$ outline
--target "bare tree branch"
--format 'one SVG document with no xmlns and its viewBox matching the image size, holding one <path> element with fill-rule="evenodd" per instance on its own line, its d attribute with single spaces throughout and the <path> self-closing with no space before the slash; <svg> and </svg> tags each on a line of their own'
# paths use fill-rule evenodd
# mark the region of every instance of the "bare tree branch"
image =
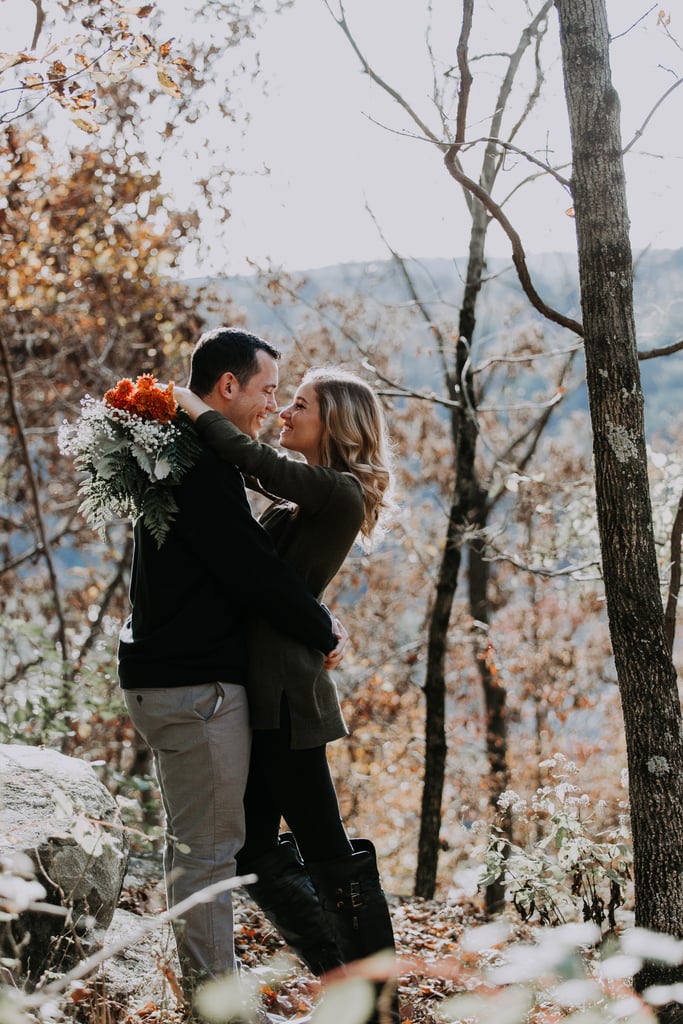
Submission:
<svg viewBox="0 0 683 1024">
<path fill-rule="evenodd" d="M 511 441 L 508 447 L 499 458 L 498 462 L 504 464 L 510 461 L 514 450 L 526 442 L 526 448 L 514 461 L 515 471 L 522 474 L 534 455 L 555 406 L 566 397 L 564 383 L 571 369 L 578 347 L 569 356 L 561 370 L 556 384 L 558 400 L 554 405 L 549 405 L 544 408 L 537 420 L 530 425 L 527 430 Z M 503 491 L 505 485 L 501 485 L 496 493 L 491 495 L 489 501 L 489 507 L 493 509 Z"/>
<path fill-rule="evenodd" d="M 456 129 L 455 142 L 460 145 L 465 142 L 468 106 L 471 86 L 473 79 L 469 67 L 467 55 L 470 34 L 472 25 L 474 0 L 466 0 L 463 4 L 463 10 L 460 35 L 457 46 L 457 61 L 460 78 L 460 86 L 456 118 Z"/>
<path fill-rule="evenodd" d="M 114 595 L 121 584 L 127 567 L 131 559 L 133 547 L 133 536 L 129 532 L 123 552 L 120 557 L 115 571 L 106 588 L 100 603 L 97 616 L 91 627 L 87 637 L 81 647 L 78 662 L 76 667 L 80 668 L 82 661 L 92 646 L 100 632 L 102 623 Z"/>
<path fill-rule="evenodd" d="M 534 88 L 528 94 L 524 108 L 508 135 L 508 142 L 513 139 L 528 117 L 540 96 L 545 77 L 540 58 L 541 47 L 547 26 L 547 20 L 545 25 L 540 21 L 534 32 L 535 37 L 534 60 L 536 75 Z"/>
<path fill-rule="evenodd" d="M 69 972 L 50 982 L 36 993 L 22 997 L 21 1004 L 27 1009 L 39 1007 L 45 1003 L 47 997 L 65 992 L 74 981 L 87 977 L 102 963 L 126 949 L 133 946 L 146 936 L 184 915 L 197 904 L 212 902 L 221 893 L 254 882 L 257 876 L 250 874 L 219 881 L 203 888 L 167 910 L 149 920 L 124 938 L 104 947 L 96 953 L 82 961 Z"/>
<path fill-rule="evenodd" d="M 558 569 L 548 569 L 542 566 L 534 566 L 526 564 L 516 555 L 506 552 L 499 552 L 487 559 L 492 562 L 506 562 L 520 569 L 533 575 L 548 578 L 555 578 L 567 576 L 574 576 L 578 573 L 584 573 L 589 569 L 594 568 L 598 570 L 594 576 L 587 577 L 583 576 L 579 578 L 599 578 L 599 561 L 590 561 L 574 564 Z M 495 550 L 489 541 L 488 547 Z"/>
<path fill-rule="evenodd" d="M 467 117 L 471 84 L 473 80 L 468 63 L 468 49 L 473 17 L 473 0 L 467 0 L 463 4 L 463 8 L 460 33 L 457 46 L 457 59 L 460 81 L 460 86 L 456 114 L 456 142 L 460 143 L 465 141 Z M 464 191 L 465 202 L 471 218 L 474 218 L 474 199 L 470 193 Z"/>
<path fill-rule="evenodd" d="M 58 638 L 61 649 L 62 659 L 66 666 L 69 653 L 64 612 L 62 605 L 58 581 L 46 528 L 42 513 L 41 501 L 21 415 L 16 401 L 10 355 L 4 331 L 0 327 L 0 354 L 7 378 L 7 394 L 10 411 L 17 431 L 17 438 L 21 451 L 30 491 L 33 501 L 34 511 L 39 540 L 40 553 L 45 561 L 49 576 L 58 624 Z"/>
<path fill-rule="evenodd" d="M 659 348 L 646 351 L 638 351 L 638 356 L 639 360 L 645 360 L 662 356 L 670 355 L 683 349 L 683 339 L 670 345 Z"/>
<path fill-rule="evenodd" d="M 32 0 L 33 3 L 36 10 L 36 18 L 31 46 L 31 50 L 35 50 L 45 21 L 45 15 L 42 3 L 42 0 Z"/>
<path fill-rule="evenodd" d="M 580 323 L 560 313 L 549 306 L 541 299 L 532 283 L 526 261 L 526 255 L 520 237 L 500 207 L 485 189 L 463 173 L 457 162 L 458 146 L 454 145 L 447 150 L 444 161 L 449 172 L 461 186 L 470 190 L 481 202 L 490 214 L 501 226 L 510 240 L 512 247 L 512 258 L 516 268 L 521 285 L 530 302 L 543 316 L 583 337 L 583 328 Z"/>
<path fill-rule="evenodd" d="M 50 96 L 59 91 L 64 84 L 88 71 L 95 66 L 109 53 L 113 51 L 113 46 L 110 46 L 88 64 L 71 73 L 58 78 L 50 78 L 38 85 L 29 86 L 22 84 L 4 89 L 0 89 L 0 96 L 14 92 L 19 94 L 19 103 L 28 89 L 43 93 L 33 106 L 11 116 L 0 115 L 0 124 L 6 123 L 8 124 L 31 113 L 46 101 Z M 18 110 L 18 105 L 13 109 Z"/>
<path fill-rule="evenodd" d="M 364 72 L 403 109 L 418 127 L 423 135 L 443 150 L 448 145 L 438 138 L 420 117 L 411 105 L 406 101 L 404 97 L 377 73 L 364 55 L 351 31 L 347 21 L 343 2 L 339 4 L 340 16 L 335 15 L 328 0 L 324 0 L 325 5 L 334 20 L 343 32 L 360 62 Z"/>
<path fill-rule="evenodd" d="M 503 117 L 506 111 L 513 85 L 520 65 L 532 38 L 537 37 L 544 32 L 543 24 L 555 0 L 545 0 L 545 2 L 530 24 L 522 31 L 517 47 L 510 57 L 504 78 L 500 87 L 491 124 L 490 136 L 496 139 L 500 137 Z M 481 180 L 483 187 L 490 193 L 500 166 L 500 160 L 495 160 L 496 146 L 489 142 L 486 149 L 482 171 Z M 537 80 L 534 88 L 528 98 L 524 112 L 511 131 L 509 139 L 512 139 L 530 112 L 540 93 L 540 83 L 538 76 L 543 77 L 537 62 Z"/>
<path fill-rule="evenodd" d="M 544 400 L 521 402 L 512 404 L 488 405 L 479 404 L 477 407 L 477 413 L 490 412 L 502 412 L 506 413 L 537 409 L 548 410 L 556 406 L 564 397 L 561 391 L 556 390 L 550 397 Z"/>
<path fill-rule="evenodd" d="M 480 373 L 492 366 L 499 364 L 506 364 L 525 363 L 541 359 L 557 358 L 561 356 L 574 354 L 582 348 L 581 342 L 566 349 L 555 349 L 545 352 L 528 353 L 520 355 L 492 356 L 477 365 L 474 370 L 475 374 Z"/>
<path fill-rule="evenodd" d="M 544 173 L 549 175 L 555 179 L 561 186 L 571 193 L 571 184 L 569 180 L 565 178 L 555 169 L 544 161 L 534 156 L 531 153 L 516 146 L 510 142 L 499 138 L 494 138 L 490 136 L 485 136 L 480 138 L 468 141 L 463 145 L 463 149 L 469 149 L 481 143 L 492 144 L 522 157 L 529 162 L 539 167 Z M 539 176 L 534 176 L 534 179 Z"/>
<path fill-rule="evenodd" d="M 615 35 L 610 36 L 610 45 L 616 40 L 628 34 L 638 24 L 642 21 L 657 8 L 658 4 L 653 4 L 650 8 L 641 15 L 635 22 L 622 32 Z"/>
<path fill-rule="evenodd" d="M 382 240 L 386 246 L 405 283 L 414 304 L 420 312 L 431 333 L 436 339 L 444 377 L 450 401 L 458 405 L 458 385 L 451 374 L 446 353 L 447 341 L 441 328 L 435 322 L 420 295 L 404 258 L 399 255 L 390 245 L 372 212 L 366 203 L 366 208 L 373 220 Z"/>
<path fill-rule="evenodd" d="M 38 558 L 42 552 L 42 546 L 39 542 L 29 549 L 18 555 L 9 561 L 3 563 L 0 567 L 0 576 L 16 568 L 24 563 Z M 74 531 L 72 525 L 77 513 L 77 506 L 73 506 L 73 510 L 62 527 L 58 530 L 50 535 L 49 540 L 50 549 L 66 536 L 75 532 L 79 532 L 78 530 Z M 11 530 L 18 530 L 22 528 L 19 523 L 11 522 Z M 24 433 L 28 436 L 32 431 L 26 429 Z"/>
<path fill-rule="evenodd" d="M 623 148 L 622 153 L 627 153 L 632 147 L 642 136 L 647 126 L 657 110 L 662 104 L 683 82 L 683 78 L 679 77 L 663 94 L 654 105 L 643 122 L 639 129 L 637 129 L 631 141 Z"/>
<path fill-rule="evenodd" d="M 374 365 L 369 358 L 363 357 L 362 366 L 375 375 L 377 379 L 391 388 L 392 392 L 381 392 L 386 395 L 391 394 L 395 397 L 413 398 L 425 401 L 451 409 L 460 407 L 460 403 L 441 398 L 434 392 L 423 392 L 417 391 L 395 382 L 386 376 Z M 363 350 L 360 344 L 356 339 L 355 344 L 362 356 Z"/>
</svg>

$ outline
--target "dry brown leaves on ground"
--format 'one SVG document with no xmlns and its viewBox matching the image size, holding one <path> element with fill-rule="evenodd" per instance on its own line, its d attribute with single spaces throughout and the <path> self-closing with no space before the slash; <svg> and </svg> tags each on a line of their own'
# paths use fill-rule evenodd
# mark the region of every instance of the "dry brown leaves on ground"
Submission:
<svg viewBox="0 0 683 1024">
<path fill-rule="evenodd" d="M 458 940 L 464 930 L 480 922 L 476 906 L 394 897 L 390 901 L 397 945 L 402 1024 L 436 1024 L 435 1009 L 444 997 L 477 985 L 473 967 L 459 951 Z M 149 934 L 106 963 L 99 977 L 79 989 L 79 1007 L 74 1006 L 74 1018 L 88 1024 L 184 1024 L 187 1018 L 180 1006 L 177 965 L 169 926 Z M 236 948 L 244 969 L 257 972 L 287 951 L 278 934 L 242 889 L 234 893 Z M 290 1022 L 311 1012 L 322 993 L 321 983 L 294 957 L 286 977 L 276 983 L 266 980 L 260 988 L 264 1008 Z M 147 918 L 163 908 L 162 884 L 146 870 L 144 878 L 137 872 L 128 878 L 108 940 L 118 940 L 134 932 L 142 914 Z"/>
</svg>

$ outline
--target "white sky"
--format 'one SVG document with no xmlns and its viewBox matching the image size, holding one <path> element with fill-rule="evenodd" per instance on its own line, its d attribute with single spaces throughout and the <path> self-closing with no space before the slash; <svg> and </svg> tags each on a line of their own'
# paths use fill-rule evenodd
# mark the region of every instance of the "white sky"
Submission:
<svg viewBox="0 0 683 1024">
<path fill-rule="evenodd" d="M 462 195 L 444 169 L 441 155 L 425 141 L 397 134 L 416 130 L 400 110 L 361 73 L 357 58 L 320 0 L 297 0 L 294 9 L 273 22 L 262 38 L 263 65 L 272 82 L 268 99 L 255 104 L 246 147 L 270 166 L 270 177 L 247 177 L 236 181 L 227 238 L 232 250 L 229 265 L 239 264 L 241 252 L 260 261 L 268 255 L 285 266 L 303 268 L 358 259 L 386 258 L 388 252 L 365 208 L 367 202 L 391 245 L 407 256 L 462 256 L 467 250 L 469 224 Z M 683 224 L 680 180 L 683 139 L 680 129 L 683 86 L 655 116 L 639 149 L 657 156 L 631 155 L 626 159 L 634 245 L 677 248 L 683 245 Z M 429 99 L 431 77 L 425 47 L 426 3 L 398 3 L 394 0 L 346 0 L 348 19 L 379 72 L 414 104 L 433 127 L 438 127 Z M 656 9 L 630 33 L 613 44 L 613 77 L 622 97 L 624 142 L 628 141 L 675 76 L 666 67 L 683 74 L 683 56 L 657 25 Z M 507 210 L 531 252 L 574 249 L 574 222 L 565 214 L 571 200 L 559 186 L 548 184 L 527 189 Z M 525 5 L 519 0 L 477 1 L 471 53 L 508 49 L 518 40 Z M 534 125 L 520 145 L 538 150 L 547 146 L 568 156 L 568 134 L 559 60 L 555 60 Z M 453 64 L 460 4 L 435 0 L 433 8 L 447 12 L 433 42 Z M 473 63 L 472 138 L 487 133 L 475 121 L 492 108 L 475 103 L 482 77 L 487 98 L 499 83 L 490 73 L 501 64 Z M 610 0 L 612 35 L 627 29 L 652 5 L 632 0 Z M 495 225 L 489 232 L 489 253 L 508 256 L 510 244 Z M 545 52 L 559 56 L 557 19 L 552 11 Z M 478 177 L 480 149 L 470 167 Z"/>
<path fill-rule="evenodd" d="M 245 94 L 253 122 L 243 143 L 225 122 L 201 127 L 226 136 L 225 160 L 248 172 L 267 164 L 269 175 L 246 173 L 235 180 L 230 202 L 232 215 L 227 224 L 205 224 L 206 258 L 186 264 L 186 273 L 236 273 L 246 269 L 246 259 L 297 268 L 387 257 L 386 249 L 365 207 L 367 202 L 391 245 L 407 257 L 463 256 L 467 249 L 468 223 L 463 197 L 444 169 L 441 156 L 427 142 L 401 134 L 416 131 L 404 114 L 361 73 L 358 61 L 321 0 L 296 0 L 294 8 L 271 22 L 258 38 L 268 93 L 259 84 Z M 683 151 L 681 125 L 682 85 L 654 117 L 643 140 L 626 161 L 634 247 L 680 248 L 683 243 L 683 220 L 679 181 Z M 435 130 L 439 126 L 430 100 L 431 74 L 425 43 L 427 0 L 346 0 L 347 14 L 364 50 L 378 71 L 410 101 Z M 612 44 L 613 77 L 622 99 L 624 142 L 629 141 L 663 91 L 683 72 L 683 54 L 674 39 L 683 40 L 683 13 L 672 11 L 671 40 L 657 23 L 657 6 L 630 33 Z M 565 213 L 571 200 L 558 185 L 537 183 L 516 197 L 506 209 L 530 253 L 574 248 L 574 223 Z M 553 10 L 545 46 L 545 64 L 552 64 L 537 115 L 516 143 L 541 155 L 546 147 L 561 159 L 568 157 L 568 137 L 561 78 L 557 17 Z M 470 54 L 508 50 L 517 42 L 526 5 L 522 0 L 477 0 Z M 472 92 L 470 137 L 483 136 L 501 62 L 490 59 L 472 64 L 475 80 Z M 461 6 L 451 0 L 432 0 L 438 23 L 431 38 L 435 55 L 454 65 Z M 611 33 L 617 36 L 652 7 L 646 0 L 608 0 Z M 32 7 L 28 0 L 0 0 L 4 50 L 11 50 L 14 13 Z M 177 184 L 180 206 L 187 202 L 190 168 L 174 159 L 167 170 Z M 168 4 L 169 32 L 182 44 L 182 3 Z M 509 244 L 496 226 L 489 232 L 489 254 L 509 255 Z M 480 149 L 464 159 L 473 177 L 478 177 Z"/>
</svg>

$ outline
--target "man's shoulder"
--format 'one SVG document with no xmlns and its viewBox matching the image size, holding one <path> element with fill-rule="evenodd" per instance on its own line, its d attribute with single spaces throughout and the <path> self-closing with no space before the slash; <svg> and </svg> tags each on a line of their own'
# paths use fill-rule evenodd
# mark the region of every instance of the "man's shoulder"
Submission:
<svg viewBox="0 0 683 1024">
<path fill-rule="evenodd" d="M 184 474 L 180 482 L 174 489 L 174 497 L 177 508 L 173 532 L 176 537 L 191 536 L 194 542 L 209 543 L 225 526 L 226 516 L 234 523 L 251 515 L 242 476 L 234 465 L 220 461 L 211 450 L 202 445 L 201 449 L 191 468 Z"/>
<path fill-rule="evenodd" d="M 192 466 L 184 476 L 182 482 L 192 482 L 193 486 L 199 481 L 208 481 L 213 486 L 229 485 L 234 486 L 240 483 L 241 474 L 235 465 L 220 459 L 214 450 L 199 438 L 199 453 Z"/>
<path fill-rule="evenodd" d="M 188 469 L 175 489 L 175 501 L 181 509 L 205 504 L 209 498 L 213 503 L 229 501 L 246 502 L 243 479 L 237 467 L 232 464 L 221 461 L 211 449 L 202 444 L 199 452 L 192 466 Z"/>
</svg>

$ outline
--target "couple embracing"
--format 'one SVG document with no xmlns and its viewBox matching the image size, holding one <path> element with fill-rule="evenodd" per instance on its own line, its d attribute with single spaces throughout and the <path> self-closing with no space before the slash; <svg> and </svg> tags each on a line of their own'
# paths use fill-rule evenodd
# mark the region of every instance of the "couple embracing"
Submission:
<svg viewBox="0 0 683 1024">
<path fill-rule="evenodd" d="M 202 453 L 174 492 L 179 511 L 161 548 L 140 521 L 136 524 L 131 586 L 132 611 L 121 632 L 118 673 L 131 719 L 152 751 L 167 823 L 164 867 L 169 906 L 174 906 L 205 887 L 236 875 L 257 874 L 249 892 L 294 950 L 317 976 L 394 945 L 392 928 L 371 842 L 347 838 L 327 761 L 326 743 L 347 734 L 334 684 L 328 672 L 341 660 L 346 632 L 318 601 L 358 535 L 368 540 L 389 510 L 391 477 L 385 418 L 373 390 L 357 376 L 335 369 L 309 371 L 281 417 L 280 447 L 301 453 L 305 461 L 291 460 L 256 439 L 268 414 L 276 412 L 279 352 L 264 340 L 243 331 L 223 327 L 203 334 L 193 349 L 189 389 L 176 388 L 174 397 L 196 424 Z M 231 893 L 227 890 L 210 903 L 197 903 L 175 927 L 184 988 L 190 998 L 198 982 L 236 970 Z M 258 522 L 253 518 L 245 491 L 244 475 L 274 500 Z M 390 1020 L 400 1020 L 394 999 Z M 291 831 L 280 835 L 281 818 Z M 377 1020 L 376 1007 L 366 1019 Z"/>
</svg>

